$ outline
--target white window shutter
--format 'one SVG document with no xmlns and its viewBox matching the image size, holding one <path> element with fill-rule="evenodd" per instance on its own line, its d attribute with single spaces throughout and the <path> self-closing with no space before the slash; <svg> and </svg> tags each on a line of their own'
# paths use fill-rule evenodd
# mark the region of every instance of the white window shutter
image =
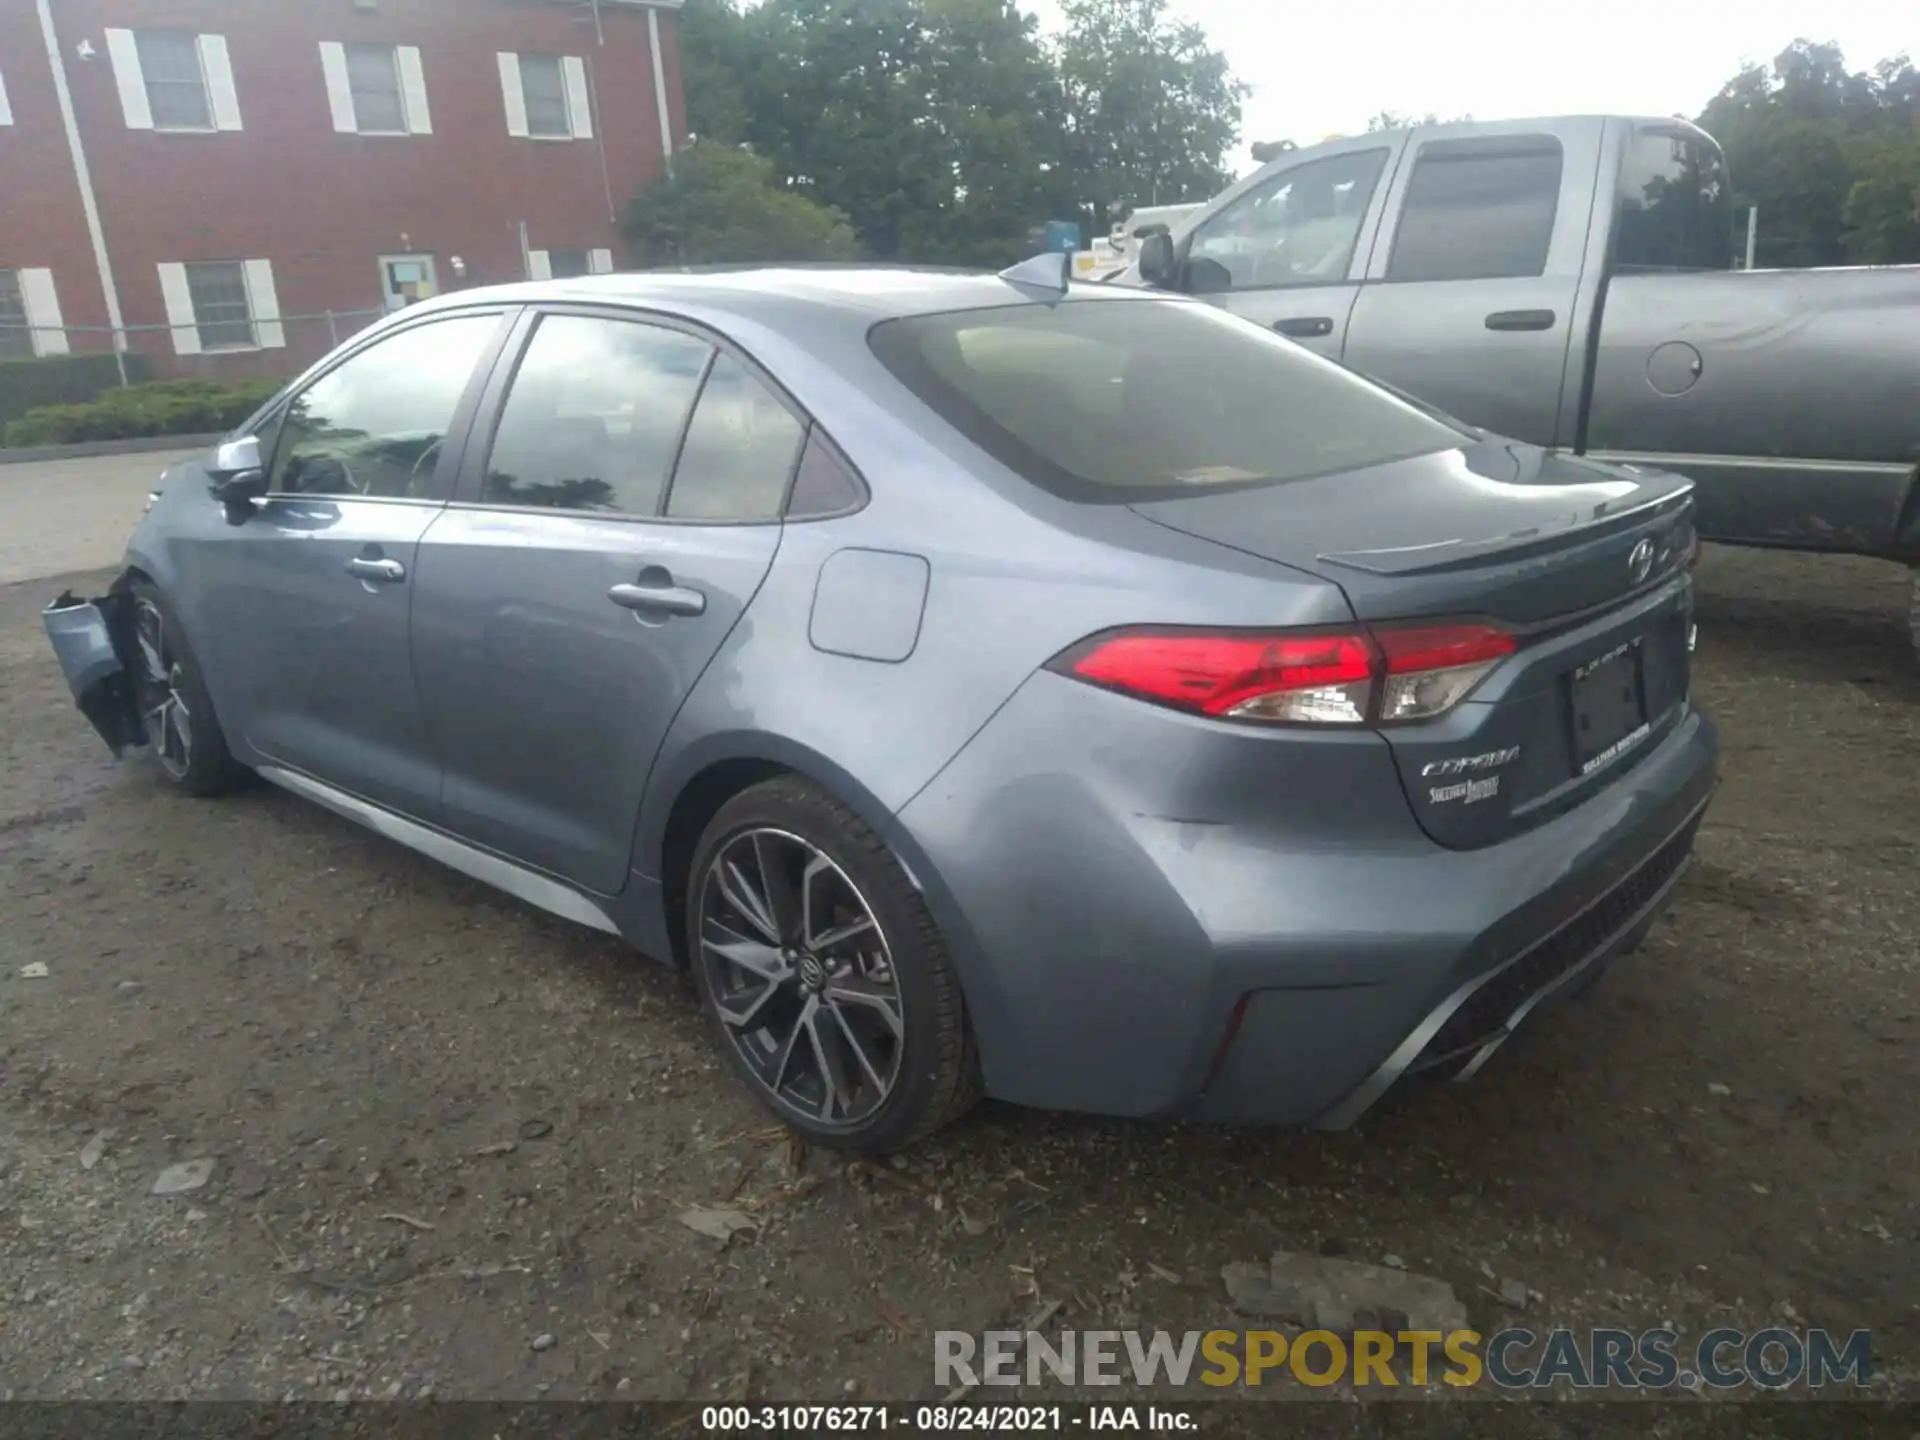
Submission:
<svg viewBox="0 0 1920 1440">
<path fill-rule="evenodd" d="M 548 280 L 552 278 L 550 255 L 547 250 L 529 250 L 528 257 L 529 278 L 533 280 Z"/>
<path fill-rule="evenodd" d="M 27 322 L 31 328 L 30 337 L 34 353 L 38 356 L 63 355 L 69 352 L 69 341 L 63 327 L 63 319 L 52 273 L 48 268 L 19 270 L 18 280 Z"/>
<path fill-rule="evenodd" d="M 222 131 L 240 131 L 242 127 L 239 103 L 226 40 L 222 35 L 202 34 L 197 38 L 200 57 L 207 84 L 212 118 L 216 129 Z"/>
<path fill-rule="evenodd" d="M 575 139 L 592 139 L 594 134 L 590 100 L 584 61 L 579 57 L 565 56 L 562 63 L 571 132 Z"/>
<path fill-rule="evenodd" d="M 503 92 L 508 132 L 512 136 L 526 138 L 529 134 L 529 130 L 519 56 L 515 53 L 499 52 L 497 56 Z"/>
<path fill-rule="evenodd" d="M 201 354 L 201 345 L 189 286 L 184 265 L 162 263 L 157 265 L 168 322 L 172 329 L 172 338 L 175 354 L 183 356 Z"/>
<path fill-rule="evenodd" d="M 433 132 L 421 53 L 418 47 L 398 47 L 397 55 L 404 98 L 404 107 L 409 133 L 417 135 L 428 135 Z"/>
<path fill-rule="evenodd" d="M 106 29 L 105 37 L 126 124 L 129 129 L 152 130 L 154 125 L 137 46 L 133 32 L 125 29 Z"/>
<path fill-rule="evenodd" d="M 252 259 L 245 262 L 244 269 L 249 302 L 254 324 L 257 344 L 262 348 L 284 348 L 287 343 L 270 260 Z"/>
<path fill-rule="evenodd" d="M 591 273 L 598 274 L 604 274 L 613 272 L 613 258 L 611 249 L 595 249 L 590 252 L 589 259 L 589 268 Z"/>
<path fill-rule="evenodd" d="M 13 116 L 5 87 L 4 76 L 0 74 L 0 126 L 11 126 L 14 122 Z"/>
<path fill-rule="evenodd" d="M 319 47 L 327 95 L 334 129 L 339 133 L 355 133 L 358 127 L 343 43 L 335 42 L 320 42 Z"/>
</svg>

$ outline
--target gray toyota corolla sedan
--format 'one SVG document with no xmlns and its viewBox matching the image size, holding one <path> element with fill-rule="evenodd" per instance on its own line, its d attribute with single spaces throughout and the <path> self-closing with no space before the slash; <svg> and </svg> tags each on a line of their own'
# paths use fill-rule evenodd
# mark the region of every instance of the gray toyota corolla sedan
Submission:
<svg viewBox="0 0 1920 1440">
<path fill-rule="evenodd" d="M 175 787 L 209 796 L 256 774 L 519 897 L 691 968 L 720 1044 L 758 1097 L 812 1141 L 876 1153 L 914 1142 L 985 1094 L 1028 1105 L 1123 1115 L 1346 1125 L 1408 1073 L 1472 1074 L 1544 999 L 1576 990 L 1644 934 L 1685 864 L 1717 774 L 1714 730 L 1690 702 L 1692 511 L 1686 480 L 1573 460 L 1469 429 L 1216 308 L 1171 296 L 1066 284 L 1063 262 L 990 275 L 875 268 L 615 276 L 466 292 L 410 308 L 341 346 L 209 456 L 169 470 L 108 596 L 56 600 L 45 620 L 82 708 L 113 746 L 142 745 Z"/>
</svg>

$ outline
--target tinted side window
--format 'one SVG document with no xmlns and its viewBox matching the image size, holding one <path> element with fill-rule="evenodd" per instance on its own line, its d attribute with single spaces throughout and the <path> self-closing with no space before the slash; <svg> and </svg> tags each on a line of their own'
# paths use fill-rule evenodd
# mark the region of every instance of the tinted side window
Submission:
<svg viewBox="0 0 1920 1440">
<path fill-rule="evenodd" d="M 1723 270 L 1731 267 L 1734 245 L 1731 193 L 1722 156 L 1717 147 L 1677 133 L 1643 132 L 1634 136 L 1623 160 L 1615 267 L 1620 272 Z"/>
<path fill-rule="evenodd" d="M 795 477 L 786 512 L 789 519 L 841 514 L 857 508 L 866 501 L 865 485 L 836 449 L 815 429 L 810 434 Z"/>
<path fill-rule="evenodd" d="M 481 497 L 484 503 L 598 511 L 640 516 L 657 516 L 675 452 L 713 347 L 694 336 L 643 322 L 552 314 L 541 320 L 512 382 L 493 441 Z"/>
<path fill-rule="evenodd" d="M 1453 149 L 1442 144 L 1423 146 L 1408 184 L 1386 279 L 1393 281 L 1430 281 L 1537 276 L 1544 272 L 1560 191 L 1563 158 L 1560 144 L 1549 137 L 1521 138 L 1500 148 Z"/>
<path fill-rule="evenodd" d="M 1389 151 L 1382 147 L 1307 163 L 1281 173 L 1210 219 L 1196 233 L 1188 258 L 1189 289 L 1203 293 L 1331 282 L 1345 279 L 1368 207 Z"/>
<path fill-rule="evenodd" d="M 447 432 L 475 367 L 501 323 L 495 314 L 453 318 L 412 327 L 357 353 L 292 399 L 281 415 L 270 489 L 289 494 L 420 498 L 428 495 Z"/>
<path fill-rule="evenodd" d="M 770 520 L 779 518 L 804 433 L 803 424 L 740 364 L 724 354 L 717 357 L 694 414 L 674 478 L 667 514 L 681 519 Z"/>
</svg>

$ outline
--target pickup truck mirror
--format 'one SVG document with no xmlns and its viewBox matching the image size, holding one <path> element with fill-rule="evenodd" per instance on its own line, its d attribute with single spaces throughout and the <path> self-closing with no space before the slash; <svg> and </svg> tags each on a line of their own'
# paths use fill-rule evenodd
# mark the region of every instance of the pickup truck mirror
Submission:
<svg viewBox="0 0 1920 1440">
<path fill-rule="evenodd" d="M 1178 265 L 1176 251 L 1169 231 L 1163 226 L 1153 226 L 1141 232 L 1138 237 L 1140 242 L 1138 262 L 1141 279 L 1148 285 L 1164 289 L 1175 288 Z"/>
</svg>

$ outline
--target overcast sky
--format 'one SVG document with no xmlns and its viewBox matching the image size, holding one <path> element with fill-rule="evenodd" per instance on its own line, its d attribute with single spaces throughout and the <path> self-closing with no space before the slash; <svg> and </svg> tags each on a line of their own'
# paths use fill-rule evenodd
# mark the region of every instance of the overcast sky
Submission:
<svg viewBox="0 0 1920 1440">
<path fill-rule="evenodd" d="M 1379 111 L 1492 119 L 1580 113 L 1695 114 L 1745 60 L 1768 61 L 1797 37 L 1840 44 L 1852 69 L 1864 69 L 1896 53 L 1920 50 L 1920 10 L 1909 0 L 1585 0 L 1449 0 L 1445 5 L 1404 0 L 1321 0 L 1317 3 L 1284 3 L 1280 0 L 1171 0 L 1176 12 L 1201 24 L 1241 78 L 1256 87 L 1245 108 L 1244 141 L 1291 139 L 1301 146 L 1360 129 Z M 1049 29 L 1058 19 L 1057 0 L 1020 0 Z M 1243 144 L 1238 166 L 1251 166 Z"/>
</svg>

